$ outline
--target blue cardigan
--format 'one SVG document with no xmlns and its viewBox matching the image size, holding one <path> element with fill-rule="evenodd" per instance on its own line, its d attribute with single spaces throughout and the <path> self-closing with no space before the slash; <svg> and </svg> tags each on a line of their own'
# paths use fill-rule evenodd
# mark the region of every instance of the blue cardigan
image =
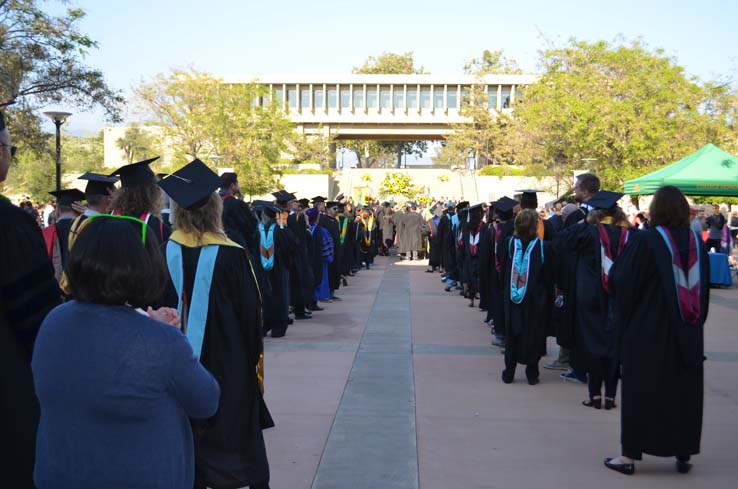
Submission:
<svg viewBox="0 0 738 489">
<path fill-rule="evenodd" d="M 38 430 L 34 479 L 39 489 L 55 489 L 192 488 L 194 481 L 194 459 L 193 438 L 189 418 L 208 418 L 216 412 L 220 393 L 217 382 L 195 357 L 185 336 L 174 327 L 151 319 L 126 306 L 109 306 L 71 301 L 52 310 L 43 322 L 36 341 L 32 363 L 35 387 L 41 408 L 41 416 Z"/>
</svg>

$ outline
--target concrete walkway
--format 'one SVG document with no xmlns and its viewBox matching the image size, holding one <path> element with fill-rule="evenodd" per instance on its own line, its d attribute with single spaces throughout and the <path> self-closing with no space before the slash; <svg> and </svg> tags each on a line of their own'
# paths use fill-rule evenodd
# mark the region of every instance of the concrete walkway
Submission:
<svg viewBox="0 0 738 489">
<path fill-rule="evenodd" d="M 404 489 L 479 488 L 530 489 L 568 487 L 629 488 L 734 488 L 738 475 L 738 289 L 713 290 L 710 317 L 706 328 L 705 409 L 702 455 L 695 457 L 695 469 L 687 476 L 677 475 L 671 460 L 646 457 L 631 479 L 603 468 L 601 458 L 619 454 L 619 409 L 607 412 L 585 408 L 586 386 L 563 383 L 556 372 L 542 370 L 541 384 L 529 387 L 520 368 L 516 384 L 506 385 L 499 380 L 504 361 L 497 348 L 489 346 L 490 334 L 478 309 L 471 309 L 459 295 L 444 292 L 438 274 L 426 274 L 423 263 L 378 258 L 376 268 L 362 272 L 337 293 L 344 301 L 329 304 L 311 320 L 295 322 L 284 339 L 266 339 L 266 399 L 277 426 L 265 432 L 274 489 Z M 549 350 L 553 355 L 557 347 L 550 341 Z"/>
</svg>

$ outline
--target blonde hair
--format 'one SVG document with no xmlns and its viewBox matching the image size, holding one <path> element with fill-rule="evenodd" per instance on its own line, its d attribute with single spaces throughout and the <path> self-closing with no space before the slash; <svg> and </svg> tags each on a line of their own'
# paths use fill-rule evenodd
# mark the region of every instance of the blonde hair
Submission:
<svg viewBox="0 0 738 489">
<path fill-rule="evenodd" d="M 174 228 L 193 235 L 198 238 L 209 232 L 219 235 L 224 238 L 226 237 L 222 222 L 223 203 L 221 198 L 217 193 L 212 193 L 204 205 L 194 210 L 188 210 L 181 207 L 172 200 L 172 206 L 171 210 L 173 218 L 173 224 Z"/>
<path fill-rule="evenodd" d="M 515 232 L 515 236 L 516 236 L 523 240 L 531 240 L 536 237 L 539 217 L 537 212 L 533 209 L 523 209 L 516 217 L 514 222 Z"/>
</svg>

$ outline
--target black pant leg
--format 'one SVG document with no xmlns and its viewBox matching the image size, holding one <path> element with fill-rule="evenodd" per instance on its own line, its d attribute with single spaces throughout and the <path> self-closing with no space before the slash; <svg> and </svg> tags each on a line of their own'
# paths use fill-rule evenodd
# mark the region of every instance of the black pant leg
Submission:
<svg viewBox="0 0 738 489">
<path fill-rule="evenodd" d="M 603 366 L 601 360 L 593 360 L 588 372 L 589 376 L 588 385 L 589 394 L 590 398 L 597 397 L 601 397 L 601 391 L 604 378 Z"/>
<path fill-rule="evenodd" d="M 617 393 L 617 390 L 619 375 L 615 359 L 606 359 L 604 362 L 604 372 L 605 396 L 614 400 Z"/>
</svg>

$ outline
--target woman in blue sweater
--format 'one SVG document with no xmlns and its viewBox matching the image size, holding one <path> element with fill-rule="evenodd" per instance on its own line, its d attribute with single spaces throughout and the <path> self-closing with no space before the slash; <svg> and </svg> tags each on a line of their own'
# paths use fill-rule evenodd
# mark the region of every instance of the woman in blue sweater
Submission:
<svg viewBox="0 0 738 489">
<path fill-rule="evenodd" d="M 166 283 L 166 269 L 156 241 L 147 226 L 135 218 L 102 215 L 94 217 L 77 239 L 66 270 L 73 300 L 54 309 L 43 322 L 36 342 L 32 364 L 35 388 L 42 409 L 37 438 L 35 482 L 39 489 L 106 488 L 192 488 L 194 481 L 194 452 L 190 418 L 208 418 L 217 411 L 220 392 L 218 383 L 196 358 L 187 339 L 179 330 L 179 318 L 172 310 L 140 311 L 160 296 Z"/>
</svg>

